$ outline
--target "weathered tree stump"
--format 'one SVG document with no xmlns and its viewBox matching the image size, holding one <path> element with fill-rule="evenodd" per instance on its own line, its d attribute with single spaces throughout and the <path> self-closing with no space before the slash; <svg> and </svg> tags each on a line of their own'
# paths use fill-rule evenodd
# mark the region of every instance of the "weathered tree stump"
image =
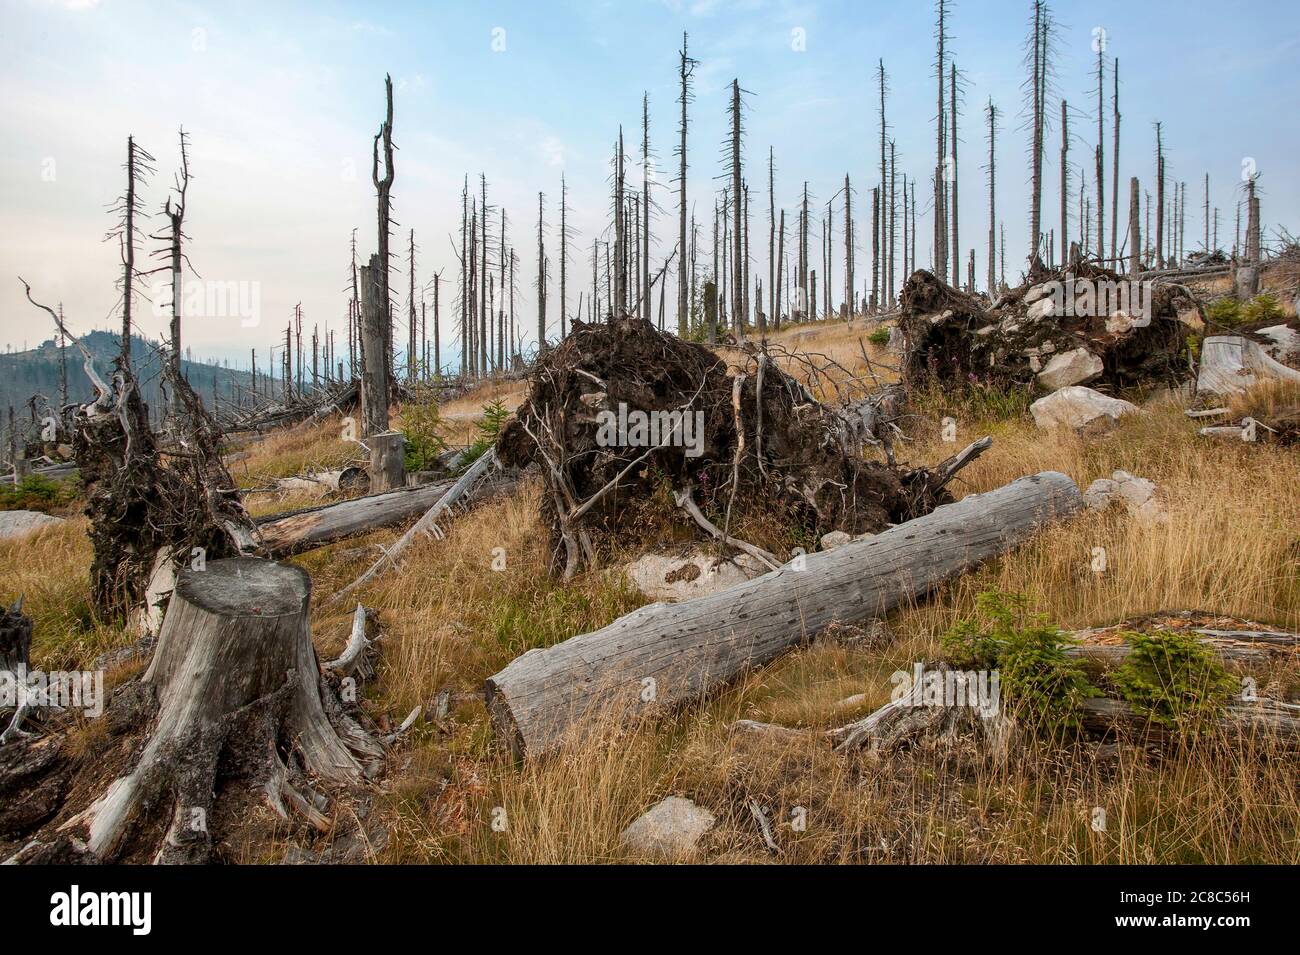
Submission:
<svg viewBox="0 0 1300 955">
<path fill-rule="evenodd" d="M 325 800 L 305 787 L 308 776 L 335 787 L 352 784 L 377 767 L 382 748 L 358 725 L 343 714 L 331 689 L 324 694 L 309 625 L 310 578 L 299 567 L 242 557 L 209 562 L 204 570 L 184 570 L 180 575 L 163 623 L 154 657 L 140 684 L 146 709 L 156 708 L 156 719 L 133 771 L 113 782 L 93 806 L 64 824 L 63 830 L 87 827 L 86 847 L 96 859 L 109 860 L 142 851 L 134 842 L 148 828 L 143 818 L 171 807 L 172 817 L 154 862 L 203 862 L 211 856 L 214 842 L 207 827 L 215 798 L 218 768 L 251 782 L 280 817 L 286 817 L 286 801 L 318 829 L 327 826 L 320 809 Z"/>
<path fill-rule="evenodd" d="M 364 440 L 369 449 L 369 485 L 372 493 L 381 493 L 406 487 L 405 452 L 405 442 L 403 433 L 390 431 L 384 433 L 368 435 Z"/>
</svg>

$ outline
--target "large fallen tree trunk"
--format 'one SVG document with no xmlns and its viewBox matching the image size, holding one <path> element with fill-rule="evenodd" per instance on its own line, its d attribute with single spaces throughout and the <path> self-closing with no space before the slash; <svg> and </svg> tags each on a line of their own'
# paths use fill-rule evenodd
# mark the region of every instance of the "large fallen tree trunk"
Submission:
<svg viewBox="0 0 1300 955">
<path fill-rule="evenodd" d="M 351 785 L 379 770 L 383 750 L 378 742 L 342 711 L 341 703 L 321 677 L 309 624 L 310 578 L 298 567 L 243 557 L 210 562 L 203 571 L 185 570 L 178 577 L 151 664 L 130 695 L 113 700 L 138 724 L 153 714 L 143 746 L 131 770 L 111 783 L 98 800 L 60 825 L 60 831 L 94 860 L 206 861 L 214 854 L 214 804 L 229 778 L 244 781 L 282 818 L 289 804 L 315 828 L 326 831 L 325 799 L 309 790 L 308 779 L 334 787 Z M 20 853 L 23 859 L 41 858 L 40 840 Z M 110 709 L 109 720 L 124 721 Z"/>
<path fill-rule="evenodd" d="M 577 722 L 595 714 L 624 720 L 651 707 L 668 707 L 694 701 L 753 666 L 764 664 L 836 620 L 851 621 L 877 616 L 1027 539 L 1043 523 L 1072 515 L 1083 506 L 1075 483 L 1061 473 L 1043 472 L 985 494 L 972 495 L 875 536 L 801 559 L 763 576 L 698 599 L 675 605 L 655 604 L 637 610 L 602 629 L 521 656 L 486 681 L 485 694 L 495 733 L 518 755 L 531 756 L 556 748 Z"/>
<path fill-rule="evenodd" d="M 458 481 L 443 481 L 291 512 L 258 518 L 258 527 L 267 556 L 278 559 L 381 529 L 400 525 L 426 514 L 451 490 L 458 486 Z M 455 502 L 463 506 L 509 491 L 518 484 L 518 476 L 514 474 L 498 474 L 489 479 L 478 482 Z"/>
<path fill-rule="evenodd" d="M 1236 737 L 1251 736 L 1272 737 L 1291 745 L 1300 740 L 1300 706 L 1263 698 L 1253 701 L 1232 701 L 1209 726 Z M 1120 729 L 1138 731 L 1154 742 L 1175 738 L 1178 732 L 1150 718 L 1123 701 L 1105 697 L 1097 697 L 1082 701 L 1082 719 L 1084 727 L 1099 732 Z"/>
<path fill-rule="evenodd" d="M 256 521 L 266 552 L 272 558 L 285 557 L 353 536 L 404 523 L 423 514 L 444 495 L 454 482 L 448 481 L 399 490 L 286 513 L 261 517 Z"/>
</svg>

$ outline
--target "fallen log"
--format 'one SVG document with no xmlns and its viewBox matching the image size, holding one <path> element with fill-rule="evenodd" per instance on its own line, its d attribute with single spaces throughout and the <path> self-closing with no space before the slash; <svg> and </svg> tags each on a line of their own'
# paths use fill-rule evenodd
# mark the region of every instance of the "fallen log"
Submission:
<svg viewBox="0 0 1300 955">
<path fill-rule="evenodd" d="M 257 524 L 267 555 L 273 558 L 282 558 L 353 536 L 404 523 L 425 513 L 454 483 L 448 481 L 406 488 L 382 494 L 370 495 L 336 503 L 258 518 Z"/>
<path fill-rule="evenodd" d="M 556 748 L 581 719 L 598 714 L 625 720 L 650 706 L 666 708 L 697 700 L 754 666 L 765 664 L 833 622 L 875 618 L 1025 540 L 1044 523 L 1073 515 L 1083 507 L 1078 489 L 1065 474 L 1043 471 L 986 494 L 970 496 L 864 540 L 802 558 L 765 575 L 701 598 L 674 605 L 650 604 L 607 626 L 548 648 L 529 651 L 486 680 L 485 697 L 496 736 L 519 756 L 535 756 Z"/>
<path fill-rule="evenodd" d="M 398 558 L 419 534 L 443 538 L 443 533 L 436 523 L 440 517 L 462 501 L 467 504 L 471 502 L 480 483 L 497 470 L 497 461 L 494 449 L 488 449 L 429 509 L 399 540 L 358 578 L 334 594 L 328 604 L 333 604 L 374 578 L 387 566 L 395 566 Z"/>
<path fill-rule="evenodd" d="M 1252 702 L 1234 701 L 1210 725 L 1235 737 L 1257 734 L 1266 737 L 1274 737 L 1291 745 L 1300 740 L 1300 705 L 1261 698 Z M 1177 733 L 1140 713 L 1124 701 L 1103 697 L 1095 697 L 1082 701 L 1082 721 L 1085 728 L 1101 732 L 1121 728 L 1139 731 L 1154 742 L 1174 738 Z"/>
</svg>

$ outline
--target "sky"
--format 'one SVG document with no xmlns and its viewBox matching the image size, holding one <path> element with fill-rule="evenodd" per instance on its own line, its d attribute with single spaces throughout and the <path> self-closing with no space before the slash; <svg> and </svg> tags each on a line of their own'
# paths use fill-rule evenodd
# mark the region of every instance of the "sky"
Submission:
<svg viewBox="0 0 1300 955">
<path fill-rule="evenodd" d="M 558 209 L 561 175 L 568 181 L 570 248 L 567 313 L 589 296 L 591 242 L 608 238 L 610 156 L 622 124 L 630 151 L 639 149 L 642 95 L 649 96 L 651 149 L 656 161 L 653 272 L 676 243 L 677 62 L 684 30 L 696 59 L 689 151 L 688 201 L 701 223 L 701 262 L 708 262 L 713 201 L 724 182 L 723 150 L 732 77 L 746 90 L 745 169 L 751 187 L 752 271 L 767 273 L 768 147 L 776 154 L 776 202 L 791 223 L 805 180 L 820 217 L 831 198 L 839 259 L 843 175 L 853 180 L 859 291 L 869 276 L 870 190 L 879 177 L 879 105 L 874 70 L 882 57 L 891 87 L 886 106 L 900 174 L 920 177 L 918 265 L 930 265 L 928 179 L 934 165 L 934 12 L 931 4 L 856 0 L 557 0 L 515 3 L 181 2 L 133 0 L 0 0 L 0 345 L 31 348 L 51 336 L 49 319 L 26 302 L 17 275 L 28 279 L 39 302 L 60 303 L 74 332 L 118 327 L 120 260 L 108 209 L 123 190 L 127 135 L 155 156 L 156 172 L 143 192 L 147 233 L 163 229 L 162 209 L 179 163 L 178 129 L 190 136 L 187 303 L 185 342 L 195 356 L 246 367 L 255 347 L 260 365 L 300 302 L 306 323 L 344 335 L 352 232 L 363 258 L 376 249 L 375 191 L 370 178 L 371 143 L 383 115 L 385 72 L 394 82 L 396 250 L 405 256 L 409 229 L 415 229 L 419 286 L 443 271 L 444 365 L 454 355 L 449 282 L 455 279 L 462 179 L 486 175 L 490 206 L 506 209 L 508 240 L 519 256 L 516 313 L 534 340 L 538 192 L 544 193 L 551 326 L 558 306 Z M 1096 142 L 1094 28 L 1104 28 L 1107 60 L 1120 58 L 1121 185 L 1134 175 L 1153 186 L 1155 120 L 1162 122 L 1169 180 L 1187 181 L 1187 249 L 1201 246 L 1204 175 L 1221 216 L 1219 246 L 1230 246 L 1244 163 L 1258 172 L 1266 233 L 1281 225 L 1300 232 L 1300 123 L 1300 4 L 1262 0 L 1235 13 L 1218 2 L 1093 2 L 1053 5 L 1060 32 L 1046 156 L 1044 222 L 1056 222 L 1060 97 L 1071 103 L 1071 160 L 1090 159 Z M 1014 282 L 1028 249 L 1028 134 L 1024 123 L 1023 48 L 1032 8 L 1030 0 L 949 3 L 949 51 L 961 73 L 958 165 L 962 259 L 974 247 L 982 286 L 988 227 L 984 106 L 991 98 L 999 108 L 997 217 L 1006 226 L 1008 279 Z M 156 339 L 166 328 L 166 290 L 137 305 L 137 332 Z M 404 257 L 395 280 L 404 314 L 407 282 Z M 674 278 L 669 275 L 668 324 L 673 325 Z"/>
</svg>

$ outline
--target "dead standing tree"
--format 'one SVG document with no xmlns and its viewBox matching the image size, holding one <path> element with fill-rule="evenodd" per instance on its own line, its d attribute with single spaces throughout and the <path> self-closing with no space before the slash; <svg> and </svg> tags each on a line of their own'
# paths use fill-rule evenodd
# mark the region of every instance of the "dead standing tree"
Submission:
<svg viewBox="0 0 1300 955">
<path fill-rule="evenodd" d="M 393 104 L 391 75 L 385 75 L 386 116 L 373 140 L 372 181 L 377 191 L 378 249 L 381 265 L 380 273 L 377 277 L 385 329 L 382 349 L 372 356 L 382 361 L 387 369 L 391 384 L 393 361 L 391 306 L 389 283 L 389 269 L 390 263 L 389 246 L 391 223 L 391 187 L 394 180 L 394 148 L 392 140 Z M 380 175 L 380 152 L 381 142 L 383 149 L 383 176 Z"/>
<path fill-rule="evenodd" d="M 171 281 L 171 314 L 167 360 L 171 366 L 171 374 L 173 381 L 181 376 L 182 319 L 182 270 L 186 261 L 183 251 L 184 232 L 183 227 L 186 209 L 186 200 L 190 177 L 188 161 L 188 137 L 182 128 L 179 134 L 180 158 L 180 170 L 174 181 L 175 203 L 170 195 L 166 201 L 163 212 L 168 221 L 168 231 L 165 237 L 167 245 L 162 252 L 168 256 Z M 170 393 L 168 412 L 173 419 L 179 411 L 179 401 L 176 393 Z M 154 236 L 160 240 L 164 236 Z"/>
<path fill-rule="evenodd" d="M 1045 143 L 1048 84 L 1050 68 L 1050 40 L 1053 30 L 1053 21 L 1048 7 L 1044 0 L 1035 0 L 1031 34 L 1026 62 L 1030 67 L 1028 99 L 1031 107 L 1030 125 L 1031 129 L 1031 181 L 1029 259 L 1031 273 L 1040 259 L 1040 252 L 1043 248 L 1041 222 L 1041 204 L 1043 188 L 1043 158 Z"/>
<path fill-rule="evenodd" d="M 679 102 L 681 110 L 677 150 L 679 162 L 678 178 L 679 186 L 679 249 L 685 250 L 687 239 L 687 153 L 688 105 L 692 99 L 690 84 L 697 61 L 688 56 L 687 33 L 683 31 L 683 42 L 679 57 Z M 679 260 L 678 277 L 678 337 L 686 338 L 689 328 L 688 323 L 689 315 L 686 255 Z"/>
<path fill-rule="evenodd" d="M 120 366 L 129 372 L 131 358 L 132 312 L 134 301 L 134 283 L 138 275 L 135 265 L 135 255 L 138 230 L 136 223 L 137 216 L 146 216 L 138 191 L 154 171 L 154 157 L 135 142 L 133 135 L 128 140 L 127 159 L 125 165 L 127 182 L 125 192 L 111 210 L 119 215 L 118 224 L 105 236 L 105 240 L 118 239 L 123 268 L 122 281 L 122 335 L 120 344 L 121 354 Z"/>
</svg>

